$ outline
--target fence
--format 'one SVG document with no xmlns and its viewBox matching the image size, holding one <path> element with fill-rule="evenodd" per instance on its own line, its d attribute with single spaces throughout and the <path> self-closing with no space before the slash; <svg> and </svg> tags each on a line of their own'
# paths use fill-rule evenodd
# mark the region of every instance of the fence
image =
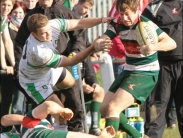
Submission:
<svg viewBox="0 0 183 138">
<path fill-rule="evenodd" d="M 112 0 L 94 0 L 94 5 L 92 9 L 89 14 L 89 17 L 107 17 L 108 15 L 108 13 L 110 9 L 112 6 Z M 88 28 L 88 33 L 89 41 L 91 42 L 96 38 L 99 36 L 101 36 L 107 28 L 107 24 L 103 24 L 96 26 L 89 29 Z"/>
</svg>

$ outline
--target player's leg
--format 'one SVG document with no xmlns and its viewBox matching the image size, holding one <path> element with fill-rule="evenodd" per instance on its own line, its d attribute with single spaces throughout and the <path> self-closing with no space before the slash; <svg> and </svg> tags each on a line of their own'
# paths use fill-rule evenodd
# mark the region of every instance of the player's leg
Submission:
<svg viewBox="0 0 183 138">
<path fill-rule="evenodd" d="M 97 129 L 99 130 L 100 126 L 99 127 L 100 123 L 101 116 L 100 109 L 101 105 L 104 98 L 104 90 L 101 86 L 100 89 L 98 92 L 94 92 L 93 95 L 93 97 L 90 108 L 91 116 L 92 117 L 91 120 L 92 121 L 91 124 L 90 131 L 91 133 L 93 128 L 94 132 L 93 130 L 94 133 L 96 128 Z"/>
<path fill-rule="evenodd" d="M 68 130 L 73 131 L 82 131 L 83 129 L 83 122 L 84 118 L 83 114 L 83 110 L 80 97 L 79 83 L 78 81 L 74 81 L 74 79 L 69 71 L 65 69 L 63 69 L 63 71 L 60 77 L 57 81 L 55 86 L 59 86 L 55 88 L 57 88 L 58 91 L 58 87 L 61 88 L 61 92 L 65 97 L 65 99 L 64 106 L 72 110 L 74 114 L 73 118 L 69 121 L 67 122 L 68 124 Z M 59 93 L 59 97 L 60 99 L 60 95 Z"/>
<path fill-rule="evenodd" d="M 123 130 L 127 132 L 130 136 L 137 137 L 141 137 L 141 134 L 136 130 L 128 124 L 128 121 L 126 117 L 120 112 L 122 111 L 136 101 L 141 103 L 144 102 L 152 90 L 157 80 L 157 75 L 153 76 L 149 75 L 139 74 L 126 71 L 123 71 L 118 78 L 117 78 L 109 89 L 112 92 L 108 92 L 104 100 L 104 102 L 106 98 L 108 102 L 108 107 L 102 110 L 106 112 L 105 116 L 106 118 L 106 125 L 113 125 L 116 130 L 117 131 L 119 127 L 119 121 L 122 128 Z M 114 94 L 111 93 L 114 92 Z"/>
<path fill-rule="evenodd" d="M 61 74 L 58 79 L 56 76 L 55 79 L 57 79 L 56 85 L 54 87 L 55 90 L 67 89 L 68 88 L 72 87 L 74 85 L 75 81 L 70 72 L 65 68 L 64 67 Z M 53 74 L 54 75 L 59 75 L 54 72 L 53 73 Z M 56 86 L 58 88 L 56 89 L 55 88 Z"/>
<path fill-rule="evenodd" d="M 98 135 L 100 135 L 101 132 L 100 127 L 100 123 L 101 115 L 100 110 L 101 104 L 104 98 L 104 89 L 101 87 L 100 86 L 96 92 L 93 92 L 89 94 L 84 93 L 85 102 L 90 101 L 91 101 L 91 102 L 89 110 L 91 114 L 91 124 L 89 132 L 89 134 Z"/>
</svg>

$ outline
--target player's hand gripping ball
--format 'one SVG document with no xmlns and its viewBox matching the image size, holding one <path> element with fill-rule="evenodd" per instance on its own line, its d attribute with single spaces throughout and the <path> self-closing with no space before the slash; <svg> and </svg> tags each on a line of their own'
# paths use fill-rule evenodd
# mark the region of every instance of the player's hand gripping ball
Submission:
<svg viewBox="0 0 183 138">
<path fill-rule="evenodd" d="M 137 41 L 140 46 L 140 51 L 143 55 L 147 56 L 147 55 L 151 54 L 152 51 L 153 53 L 154 45 L 154 44 L 158 43 L 158 36 L 154 27 L 153 28 L 153 23 L 151 24 L 148 22 L 139 22 L 135 30 L 136 36 Z"/>
<path fill-rule="evenodd" d="M 155 28 L 153 28 L 151 24 L 147 22 L 139 22 L 137 26 L 135 31 L 138 44 L 141 46 L 147 45 L 154 44 L 158 43 L 158 36 L 156 32 Z"/>
</svg>

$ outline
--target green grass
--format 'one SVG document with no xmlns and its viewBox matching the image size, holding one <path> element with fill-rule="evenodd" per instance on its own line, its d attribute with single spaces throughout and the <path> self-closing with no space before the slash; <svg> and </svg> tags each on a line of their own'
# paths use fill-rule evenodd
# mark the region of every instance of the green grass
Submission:
<svg viewBox="0 0 183 138">
<path fill-rule="evenodd" d="M 165 128 L 163 135 L 163 138 L 181 138 L 180 135 L 177 124 L 176 123 L 176 128 L 174 129 Z M 96 75 L 98 81 L 101 86 L 102 86 L 100 75 L 100 71 L 98 71 Z"/>
<path fill-rule="evenodd" d="M 177 122 L 176 124 L 176 128 L 174 129 L 165 128 L 163 136 L 163 138 L 181 138 L 178 128 Z"/>
</svg>

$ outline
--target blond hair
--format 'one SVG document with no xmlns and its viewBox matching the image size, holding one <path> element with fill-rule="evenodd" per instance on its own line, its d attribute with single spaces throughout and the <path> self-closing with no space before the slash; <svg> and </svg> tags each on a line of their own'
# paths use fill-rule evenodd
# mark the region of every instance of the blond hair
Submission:
<svg viewBox="0 0 183 138">
<path fill-rule="evenodd" d="M 94 4 L 94 0 L 79 0 L 79 3 L 84 4 L 82 3 L 88 2 L 92 7 Z"/>
<path fill-rule="evenodd" d="M 15 0 L 1 0 L 0 4 L 1 3 L 7 1 L 11 1 L 13 6 L 15 4 Z"/>
<path fill-rule="evenodd" d="M 28 18 L 27 25 L 29 29 L 30 33 L 31 32 L 37 33 L 37 29 L 44 27 L 48 24 L 49 20 L 48 19 L 45 15 L 41 14 L 34 14 L 32 15 Z"/>
</svg>

